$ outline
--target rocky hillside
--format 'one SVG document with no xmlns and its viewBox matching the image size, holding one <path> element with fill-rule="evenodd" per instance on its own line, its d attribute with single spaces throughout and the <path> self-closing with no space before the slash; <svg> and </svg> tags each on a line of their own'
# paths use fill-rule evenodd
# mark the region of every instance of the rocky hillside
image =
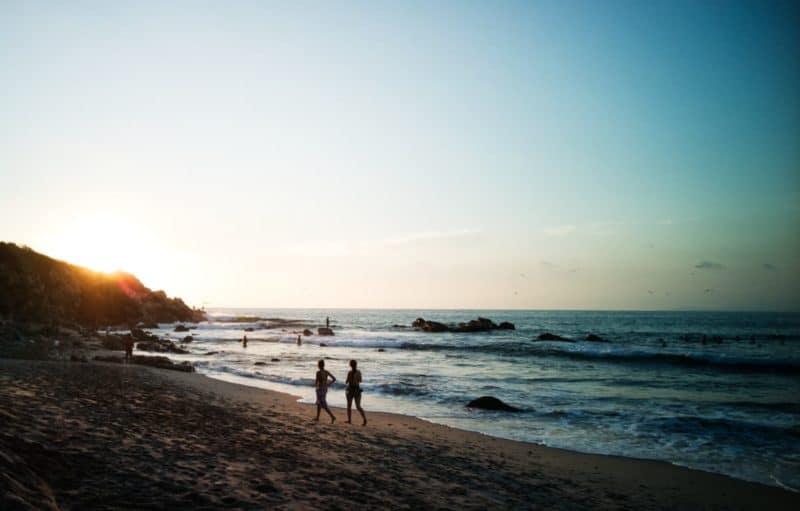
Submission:
<svg viewBox="0 0 800 511">
<path fill-rule="evenodd" d="M 164 291 L 153 291 L 144 286 L 134 275 L 121 272 L 108 274 L 94 271 L 48 257 L 27 247 L 22 247 L 12 243 L 0 242 L 0 318 L 22 321 L 75 323 L 92 327 L 149 322 L 197 321 L 204 319 L 204 312 L 189 307 L 179 298 L 169 298 Z"/>
</svg>

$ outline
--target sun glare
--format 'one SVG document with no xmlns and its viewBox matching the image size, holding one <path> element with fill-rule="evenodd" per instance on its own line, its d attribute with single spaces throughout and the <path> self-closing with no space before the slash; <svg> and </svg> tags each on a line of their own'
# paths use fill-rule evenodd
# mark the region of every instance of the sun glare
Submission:
<svg viewBox="0 0 800 511">
<path fill-rule="evenodd" d="M 67 224 L 62 228 L 45 236 L 42 243 L 41 251 L 59 259 L 95 270 L 105 272 L 123 271 L 135 274 L 146 286 L 160 289 L 166 286 L 166 278 L 169 265 L 164 251 L 159 249 L 159 244 L 153 235 L 146 229 L 126 221 L 109 217 L 95 216 L 77 220 Z"/>
</svg>

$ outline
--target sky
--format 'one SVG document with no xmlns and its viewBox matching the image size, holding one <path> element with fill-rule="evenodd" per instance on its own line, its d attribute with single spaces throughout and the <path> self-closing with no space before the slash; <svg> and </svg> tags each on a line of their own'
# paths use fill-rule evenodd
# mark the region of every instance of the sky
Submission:
<svg viewBox="0 0 800 511">
<path fill-rule="evenodd" d="M 617 1 L 499 2 L 180 2 L 0 1 L 0 237 L 102 272 L 121 269 L 135 273 L 148 286 L 208 307 L 286 307 L 800 310 L 800 8 L 790 2 Z"/>
</svg>

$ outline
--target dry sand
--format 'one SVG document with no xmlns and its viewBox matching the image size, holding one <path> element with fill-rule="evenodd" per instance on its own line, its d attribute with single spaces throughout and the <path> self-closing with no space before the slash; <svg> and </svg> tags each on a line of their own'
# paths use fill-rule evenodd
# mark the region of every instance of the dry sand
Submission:
<svg viewBox="0 0 800 511">
<path fill-rule="evenodd" d="M 354 417 L 354 425 L 345 424 L 345 410 L 335 409 L 337 423 L 313 422 L 314 407 L 298 404 L 293 396 L 221 382 L 201 376 L 142 367 L 83 363 L 0 360 L 0 509 L 392 509 L 800 509 L 800 495 L 780 489 L 651 461 L 583 454 L 494 438 L 393 414 L 369 413 L 366 428 Z"/>
</svg>

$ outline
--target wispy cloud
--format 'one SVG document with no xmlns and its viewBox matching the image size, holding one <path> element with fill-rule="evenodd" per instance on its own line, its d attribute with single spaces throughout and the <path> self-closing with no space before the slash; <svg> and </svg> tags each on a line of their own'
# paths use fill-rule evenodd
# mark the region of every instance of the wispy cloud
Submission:
<svg viewBox="0 0 800 511">
<path fill-rule="evenodd" d="M 695 265 L 695 268 L 702 270 L 722 270 L 726 268 L 723 264 L 715 262 L 709 261 L 701 261 Z"/>
<path fill-rule="evenodd" d="M 576 231 L 577 227 L 574 225 L 562 225 L 549 227 L 543 229 L 544 234 L 548 236 L 561 237 L 567 236 L 571 234 Z"/>
</svg>

